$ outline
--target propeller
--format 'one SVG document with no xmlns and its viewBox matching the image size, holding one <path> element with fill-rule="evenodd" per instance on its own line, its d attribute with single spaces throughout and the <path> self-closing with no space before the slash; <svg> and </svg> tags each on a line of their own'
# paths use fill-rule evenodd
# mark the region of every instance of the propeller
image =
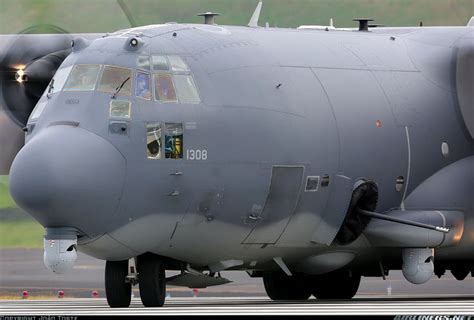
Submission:
<svg viewBox="0 0 474 320">
<path fill-rule="evenodd" d="M 34 107 L 63 61 L 70 54 L 72 37 L 66 29 L 50 24 L 36 24 L 21 31 L 16 35 L 0 37 L 0 174 L 8 174 L 10 166 L 16 154 L 24 144 L 24 134 L 21 129 L 25 126 Z M 124 0 L 116 0 L 132 27 L 138 26 Z"/>
<path fill-rule="evenodd" d="M 121 9 L 125 15 L 131 27 L 137 27 L 138 25 L 131 12 L 128 7 L 124 1 L 125 0 L 117 0 L 117 2 Z"/>
<path fill-rule="evenodd" d="M 2 52 L 0 52 L 0 105 L 14 122 L 21 127 L 25 126 L 31 112 L 60 65 L 71 51 L 71 45 L 72 37 L 66 29 L 50 24 L 39 24 L 24 29 L 11 39 L 10 45 L 7 45 L 2 60 Z M 136 28 L 137 24 L 124 0 L 116 0 L 132 27 Z M 34 33 L 42 33 L 41 38 L 37 38 Z"/>
<path fill-rule="evenodd" d="M 8 174 L 11 163 L 24 142 L 24 134 L 21 130 L 25 125 L 31 112 L 58 68 L 70 52 L 72 36 L 68 34 L 66 30 L 52 25 L 36 25 L 23 30 L 19 34 L 10 36 L 2 36 L 0 46 L 0 174 Z M 41 36 L 29 33 L 44 32 L 48 34 Z"/>
<path fill-rule="evenodd" d="M 64 59 L 70 54 L 72 37 L 66 29 L 50 24 L 36 24 L 21 31 L 16 35 L 0 37 L 0 174 L 8 174 L 10 166 L 16 154 L 23 145 L 24 141 L 24 134 L 21 129 L 25 126 L 33 109 Z M 132 27 L 138 26 L 124 0 L 116 0 Z"/>
<path fill-rule="evenodd" d="M 3 108 L 13 121 L 19 126 L 23 127 L 26 123 L 30 114 L 44 90 L 54 75 L 57 69 L 70 52 L 72 37 L 68 34 L 51 34 L 38 36 L 38 35 L 24 33 L 30 33 L 36 30 L 42 30 L 46 29 L 44 24 L 36 27 L 30 27 L 24 30 L 20 34 L 11 37 L 9 44 L 6 45 L 0 61 L 0 94 L 3 99 Z M 50 32 L 65 32 L 65 30 L 55 26 L 47 26 Z"/>
</svg>

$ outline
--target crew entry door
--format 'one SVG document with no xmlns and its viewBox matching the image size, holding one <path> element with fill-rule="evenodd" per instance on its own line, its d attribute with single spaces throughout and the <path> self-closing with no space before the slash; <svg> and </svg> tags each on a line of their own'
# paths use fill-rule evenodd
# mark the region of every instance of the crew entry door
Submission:
<svg viewBox="0 0 474 320">
<path fill-rule="evenodd" d="M 249 216 L 249 220 L 253 220 L 254 224 L 251 232 L 243 242 L 245 244 L 274 244 L 282 234 L 295 210 L 299 199 L 304 171 L 304 167 L 296 166 L 274 166 L 272 169 L 272 175 L 268 194 L 265 205 L 261 214 Z"/>
</svg>

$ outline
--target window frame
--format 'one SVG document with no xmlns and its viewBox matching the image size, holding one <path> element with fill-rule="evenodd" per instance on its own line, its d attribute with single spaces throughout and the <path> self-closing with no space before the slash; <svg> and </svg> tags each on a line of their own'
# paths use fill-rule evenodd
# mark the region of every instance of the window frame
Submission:
<svg viewBox="0 0 474 320">
<path fill-rule="evenodd" d="M 153 100 L 163 104 L 169 103 L 174 104 L 179 104 L 179 101 L 177 92 L 176 87 L 174 81 L 173 73 L 171 72 L 166 72 L 162 71 L 162 72 L 153 73 L 153 87 L 154 93 Z M 164 74 L 170 76 L 171 81 L 173 86 L 174 93 L 176 98 L 176 100 L 170 100 L 164 101 L 159 99 L 158 100 L 156 96 L 157 92 L 157 88 L 155 80 L 156 77 L 160 75 L 160 74 Z"/>
<path fill-rule="evenodd" d="M 184 142 L 185 134 L 185 123 L 183 122 L 169 122 L 163 121 L 165 122 L 161 122 L 162 126 L 162 146 L 163 150 L 162 157 L 161 159 L 171 161 L 181 160 L 185 160 L 185 146 Z M 166 138 L 168 131 L 167 124 L 172 125 L 177 125 L 175 124 L 181 125 L 181 131 L 182 129 L 181 135 L 182 139 L 181 140 L 181 157 L 178 158 L 166 157 Z"/>
<path fill-rule="evenodd" d="M 122 69 L 130 70 L 131 72 L 130 80 L 128 81 L 131 81 L 130 88 L 130 95 L 124 95 L 121 93 L 122 91 L 117 94 L 117 97 L 121 96 L 126 97 L 133 97 L 134 95 L 134 84 L 135 76 L 134 71 L 135 73 L 137 69 L 120 66 L 114 65 L 102 65 L 102 70 L 100 74 L 100 78 L 97 82 L 95 91 L 102 93 L 111 94 L 115 93 L 114 92 L 110 92 L 99 90 L 99 86 L 106 68 L 107 67 Z"/>
<path fill-rule="evenodd" d="M 165 159 L 165 150 L 164 145 L 165 133 L 164 135 L 165 127 L 165 123 L 161 121 L 146 121 L 145 123 L 145 127 L 146 135 L 145 144 L 146 154 L 147 160 L 161 160 Z M 160 134 L 159 138 L 160 142 L 159 149 L 159 158 L 155 158 L 151 157 L 148 156 L 148 125 L 150 124 L 159 124 L 160 128 Z"/>
<path fill-rule="evenodd" d="M 171 73 L 173 72 L 171 66 L 169 59 L 167 54 L 150 54 L 149 56 L 150 66 L 150 70 L 152 73 L 156 73 L 165 72 Z M 163 56 L 165 59 L 168 67 L 169 68 L 165 70 L 159 69 L 161 70 L 155 70 L 153 60 L 154 55 L 155 56 Z"/>
<path fill-rule="evenodd" d="M 169 71 L 174 74 L 187 74 L 191 73 L 191 69 L 189 66 L 189 65 L 181 55 L 173 54 L 169 55 L 166 55 L 166 57 L 168 61 L 169 69 L 170 67 Z M 172 64 L 170 58 L 169 60 L 170 55 L 172 57 L 178 57 L 184 64 L 187 68 L 187 70 L 173 70 Z"/>
<path fill-rule="evenodd" d="M 76 65 L 70 65 L 60 68 L 58 68 L 53 77 L 48 84 L 48 85 L 43 93 L 41 97 L 47 97 L 48 93 L 49 95 L 53 95 L 57 93 L 62 92 L 68 80 L 71 73 L 75 66 Z M 51 82 L 56 79 L 55 78 L 58 72 L 68 68 L 70 68 L 71 69 L 67 75 L 67 76 L 64 81 L 60 90 L 54 91 L 55 86 L 53 83 L 53 92 L 50 93 L 48 92 L 51 85 Z"/>
<path fill-rule="evenodd" d="M 109 105 L 108 116 L 109 120 L 113 120 L 130 121 L 132 120 L 132 102 L 131 100 L 127 100 L 111 99 Z M 128 102 L 128 108 L 129 112 L 128 113 L 128 117 L 124 117 L 112 116 L 111 112 L 112 108 L 112 104 L 117 101 L 124 102 Z"/>
<path fill-rule="evenodd" d="M 180 104 L 188 104 L 195 105 L 203 103 L 200 95 L 199 89 L 197 86 L 194 76 L 191 72 L 180 72 L 182 73 L 177 73 L 173 74 L 173 81 L 175 81 L 174 76 L 187 76 L 191 77 L 192 81 L 194 85 L 194 89 L 196 90 L 197 98 L 198 96 L 198 101 L 196 102 L 181 102 L 181 100 L 179 98 L 179 91 L 176 86 L 175 84 L 175 86 L 177 97 L 178 100 Z"/>
<path fill-rule="evenodd" d="M 147 101 L 153 101 L 154 99 L 154 87 L 153 74 L 150 72 L 143 71 L 139 69 L 138 68 L 135 72 L 133 79 L 134 79 L 133 87 L 134 97 Z M 149 82 L 150 98 L 148 99 L 137 95 L 136 88 L 137 90 L 137 84 L 136 82 L 138 78 L 138 75 L 139 73 L 146 74 L 148 77 Z"/>
<path fill-rule="evenodd" d="M 74 64 L 72 69 L 68 76 L 68 77 L 66 81 L 63 86 L 62 92 L 78 92 L 89 91 L 87 92 L 93 91 L 97 91 L 98 84 L 101 77 L 104 65 L 100 64 Z M 65 88 L 69 81 L 72 73 L 73 73 L 77 66 L 99 66 L 99 68 L 95 81 L 94 88 L 92 89 L 80 89 L 68 90 Z"/>
<path fill-rule="evenodd" d="M 202 97 L 200 91 L 200 89 L 193 72 L 189 65 L 184 56 L 177 54 L 159 54 L 149 53 L 150 65 L 150 77 L 152 88 L 152 92 L 153 98 L 150 100 L 162 104 L 170 103 L 175 104 L 184 104 L 195 105 L 202 104 Z M 177 88 L 175 78 L 177 76 L 190 76 L 193 83 L 197 95 L 198 101 L 192 102 L 182 102 L 179 96 L 179 91 Z M 160 74 L 165 74 L 170 75 L 176 97 L 176 100 L 172 100 L 164 101 L 156 98 L 159 97 L 159 92 L 157 92 L 156 79 Z M 165 58 L 167 62 L 168 70 L 156 70 L 153 66 L 153 56 L 161 56 Z M 177 71 L 173 70 L 171 63 L 169 58 L 170 56 L 177 57 L 184 63 L 187 68 L 185 71 L 181 70 Z M 144 69 L 138 68 L 138 64 L 135 72 L 143 72 L 148 73 Z"/>
<path fill-rule="evenodd" d="M 148 55 L 144 54 L 137 54 L 136 57 L 136 70 L 139 71 L 143 71 L 147 72 L 151 74 L 152 72 L 151 56 L 149 53 Z M 141 67 L 139 67 L 138 62 L 138 58 L 141 57 L 145 57 L 145 55 L 148 59 L 148 69 L 145 69 Z"/>
</svg>

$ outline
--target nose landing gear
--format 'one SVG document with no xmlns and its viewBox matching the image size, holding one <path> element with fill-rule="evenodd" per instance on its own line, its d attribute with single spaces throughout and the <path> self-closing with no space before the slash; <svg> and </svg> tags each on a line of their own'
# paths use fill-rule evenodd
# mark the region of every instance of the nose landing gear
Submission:
<svg viewBox="0 0 474 320">
<path fill-rule="evenodd" d="M 132 285 L 139 284 L 140 295 L 142 302 L 145 307 L 162 307 L 165 300 L 166 292 L 165 266 L 157 255 L 146 253 L 137 257 L 136 268 L 133 259 L 129 267 L 129 260 L 117 261 L 107 261 L 105 271 L 105 285 L 107 301 L 110 307 L 121 308 L 129 307 L 131 301 Z"/>
<path fill-rule="evenodd" d="M 105 288 L 107 301 L 110 307 L 115 308 L 124 308 L 129 307 L 131 300 L 131 283 L 126 281 L 126 278 L 128 274 L 128 260 L 124 260 L 122 261 L 107 261 L 105 269 Z"/>
<path fill-rule="evenodd" d="M 138 263 L 139 283 L 140 295 L 142 302 L 145 307 L 161 307 L 164 303 L 166 295 L 166 289 L 165 268 L 163 263 L 157 255 L 146 253 L 138 257 Z"/>
</svg>

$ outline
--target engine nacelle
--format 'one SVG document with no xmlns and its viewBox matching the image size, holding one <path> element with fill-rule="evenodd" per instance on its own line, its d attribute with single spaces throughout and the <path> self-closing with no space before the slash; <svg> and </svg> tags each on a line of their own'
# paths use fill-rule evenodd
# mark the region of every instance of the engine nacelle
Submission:
<svg viewBox="0 0 474 320">
<path fill-rule="evenodd" d="M 47 228 L 47 233 L 44 238 L 44 263 L 47 268 L 53 272 L 59 274 L 65 273 L 73 267 L 77 259 L 77 234 L 74 229 L 66 228 Z"/>
</svg>

